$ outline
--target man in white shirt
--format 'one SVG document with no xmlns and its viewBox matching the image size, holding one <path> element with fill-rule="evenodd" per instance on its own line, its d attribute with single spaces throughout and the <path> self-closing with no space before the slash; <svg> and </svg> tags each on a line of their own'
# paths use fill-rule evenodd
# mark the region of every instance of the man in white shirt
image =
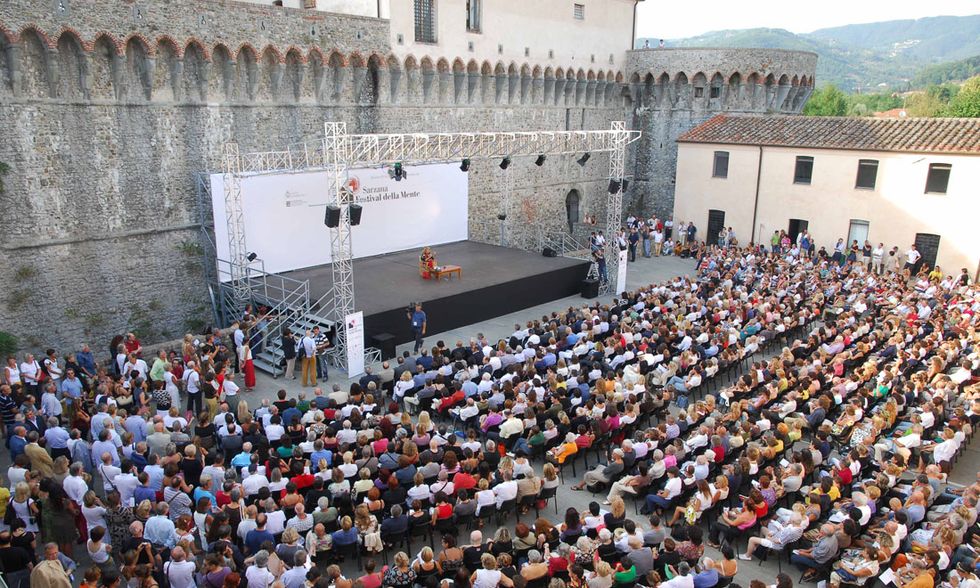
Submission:
<svg viewBox="0 0 980 588">
<path fill-rule="evenodd" d="M 97 469 L 103 481 L 103 487 L 106 494 L 115 489 L 114 479 L 121 473 L 121 469 L 113 464 L 113 456 L 108 452 L 104 452 L 101 456 L 101 462 Z"/>
<path fill-rule="evenodd" d="M 265 529 L 274 535 L 279 535 L 285 530 L 286 517 L 285 512 L 279 508 L 274 499 L 270 498 L 265 501 L 266 516 L 267 518 Z"/>
<path fill-rule="evenodd" d="M 498 508 L 506 501 L 516 499 L 518 491 L 518 485 L 516 481 L 512 479 L 512 475 L 510 471 L 503 471 L 503 477 L 504 481 L 493 488 L 496 500 L 496 505 Z"/>
<path fill-rule="evenodd" d="M 203 410 L 203 401 L 200 386 L 200 374 L 196 371 L 195 361 L 189 361 L 182 378 L 187 395 L 187 408 L 195 416 Z"/>
<path fill-rule="evenodd" d="M 226 402 L 228 402 L 229 408 L 234 414 L 237 411 L 239 387 L 234 381 L 234 375 L 230 373 L 226 375 L 226 376 L 222 386 L 222 390 Z"/>
<path fill-rule="evenodd" d="M 906 260 L 904 266 L 904 270 L 907 279 L 915 270 L 918 262 L 921 258 L 921 254 L 917 249 L 915 244 L 912 244 L 905 254 Z"/>
<path fill-rule="evenodd" d="M 268 570 L 269 554 L 266 550 L 259 550 L 254 557 L 253 564 L 246 569 L 247 588 L 267 588 L 276 582 L 276 576 Z"/>
<path fill-rule="evenodd" d="M 194 562 L 186 561 L 186 553 L 182 547 L 176 545 L 171 552 L 171 559 L 163 565 L 163 571 L 169 581 L 170 588 L 194 588 L 196 585 L 194 579 L 194 573 L 196 569 L 196 565 Z"/>
<path fill-rule="evenodd" d="M 656 493 L 648 495 L 646 499 L 646 504 L 641 512 L 648 514 L 656 508 L 663 510 L 669 507 L 673 499 L 681 494 L 683 487 L 683 482 L 680 477 L 680 471 L 676 466 L 668 469 L 667 474 L 668 478 L 663 489 Z"/>
<path fill-rule="evenodd" d="M 673 578 L 665 582 L 659 584 L 660 588 L 694 588 L 694 580 L 693 576 L 690 572 L 690 566 L 686 561 L 682 561 L 676 565 L 676 573 Z"/>
<path fill-rule="evenodd" d="M 304 353 L 302 361 L 302 373 L 301 386 L 317 386 L 316 358 L 316 345 L 311 331 L 307 330 L 304 337 L 301 340 L 300 344 Z"/>
<path fill-rule="evenodd" d="M 136 474 L 136 469 L 133 463 L 128 459 L 123 461 L 119 472 L 112 480 L 112 484 L 115 490 L 119 492 L 122 505 L 131 507 L 134 506 L 134 494 L 135 490 L 140 484 Z"/>
<path fill-rule="evenodd" d="M 79 505 L 79 507 L 83 506 L 83 498 L 89 489 L 88 484 L 85 479 L 85 474 L 83 470 L 83 465 L 79 462 L 75 462 L 70 466 L 69 475 L 65 479 L 63 483 L 63 487 L 67 495 Z"/>
<path fill-rule="evenodd" d="M 959 448 L 959 444 L 954 437 L 952 429 L 946 428 L 943 432 L 943 441 L 932 445 L 933 460 L 934 464 L 949 463 L 955 455 Z"/>
<path fill-rule="evenodd" d="M 253 463 L 248 468 L 249 474 L 242 482 L 242 486 L 245 493 L 246 497 L 257 495 L 260 489 L 264 487 L 268 488 L 269 484 L 269 481 L 265 475 L 258 473 L 257 469 L 257 465 Z"/>
<path fill-rule="evenodd" d="M 504 415 L 505 421 L 499 426 L 499 433 L 500 439 L 507 443 L 515 435 L 520 435 L 524 429 L 523 421 L 519 419 L 509 410 L 505 410 Z"/>
<path fill-rule="evenodd" d="M 143 360 L 138 358 L 135 353 L 131 353 L 123 367 L 123 378 L 128 381 L 130 378 L 130 374 L 134 371 L 138 372 L 140 377 L 145 381 L 147 378 L 148 368 L 146 362 Z"/>
<path fill-rule="evenodd" d="M 341 446 L 355 444 L 357 440 L 357 431 L 352 429 L 352 424 L 350 420 L 345 420 L 342 425 L 343 428 L 337 433 L 337 439 Z"/>
</svg>

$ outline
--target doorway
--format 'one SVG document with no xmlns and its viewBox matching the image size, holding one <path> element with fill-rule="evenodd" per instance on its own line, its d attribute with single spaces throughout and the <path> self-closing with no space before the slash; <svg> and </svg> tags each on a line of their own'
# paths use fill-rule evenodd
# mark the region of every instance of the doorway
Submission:
<svg viewBox="0 0 980 588">
<path fill-rule="evenodd" d="M 808 229 L 808 221 L 803 219 L 789 219 L 788 236 L 794 244 L 798 235 L 802 232 Z"/>
<path fill-rule="evenodd" d="M 914 244 L 921 255 L 921 258 L 915 268 L 916 273 L 924 264 L 930 268 L 935 266 L 941 237 L 934 234 L 916 233 Z"/>
<path fill-rule="evenodd" d="M 566 210 L 568 229 L 570 234 L 574 232 L 574 225 L 580 221 L 579 211 L 580 203 L 580 193 L 574 189 L 568 192 L 566 196 Z"/>
<path fill-rule="evenodd" d="M 718 238 L 719 232 L 725 227 L 725 211 L 719 210 L 708 210 L 708 217 L 706 241 L 708 245 L 716 245 L 718 242 Z"/>
<path fill-rule="evenodd" d="M 869 221 L 857 220 L 852 219 L 850 222 L 848 237 L 846 243 L 848 247 L 855 241 L 857 241 L 859 248 L 864 246 L 865 241 L 868 239 L 869 231 Z"/>
</svg>

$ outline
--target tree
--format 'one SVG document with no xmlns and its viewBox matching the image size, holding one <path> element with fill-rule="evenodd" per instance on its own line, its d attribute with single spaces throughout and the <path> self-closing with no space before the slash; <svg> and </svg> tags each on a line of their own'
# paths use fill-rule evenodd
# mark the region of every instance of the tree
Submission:
<svg viewBox="0 0 980 588">
<path fill-rule="evenodd" d="M 976 118 L 980 117 L 980 76 L 975 76 L 966 81 L 960 90 L 950 102 L 944 113 L 946 116 L 959 117 L 967 117 Z"/>
<path fill-rule="evenodd" d="M 815 91 L 811 95 L 803 111 L 803 115 L 814 116 L 845 116 L 847 113 L 847 98 L 844 93 L 835 86 L 831 84 Z"/>
<path fill-rule="evenodd" d="M 927 92 L 918 92 L 907 96 L 905 106 L 908 116 L 915 117 L 934 117 L 939 116 L 943 111 L 946 105 L 937 97 Z"/>
</svg>

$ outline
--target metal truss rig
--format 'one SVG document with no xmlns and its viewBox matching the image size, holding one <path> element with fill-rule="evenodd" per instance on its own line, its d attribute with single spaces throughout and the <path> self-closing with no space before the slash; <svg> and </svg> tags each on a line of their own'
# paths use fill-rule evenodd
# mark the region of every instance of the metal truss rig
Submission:
<svg viewBox="0 0 980 588">
<path fill-rule="evenodd" d="M 348 168 L 370 167 L 394 164 L 415 165 L 456 161 L 463 159 L 491 159 L 582 154 L 610 153 L 609 178 L 616 180 L 617 189 L 608 196 L 606 230 L 608 248 L 605 253 L 609 276 L 615 278 L 618 264 L 614 235 L 621 225 L 622 191 L 626 147 L 640 138 L 640 132 L 626 129 L 625 121 L 615 121 L 608 130 L 463 133 L 347 134 L 346 122 L 327 122 L 323 139 L 276 151 L 240 153 L 235 143 L 225 146 L 225 202 L 232 267 L 243 268 L 240 275 L 232 275 L 236 293 L 241 295 L 243 305 L 249 292 L 247 285 L 244 217 L 242 212 L 240 176 L 247 175 L 328 171 L 334 179 L 329 188 L 333 193 L 332 202 L 341 208 L 340 225 L 331 230 L 331 250 L 333 279 L 332 303 L 325 314 L 338 325 L 334 345 L 336 362 L 346 369 L 347 336 L 344 319 L 355 310 L 353 279 L 351 228 L 349 215 L 350 193 L 345 187 Z M 603 287 L 604 294 L 611 290 L 608 284 Z"/>
</svg>

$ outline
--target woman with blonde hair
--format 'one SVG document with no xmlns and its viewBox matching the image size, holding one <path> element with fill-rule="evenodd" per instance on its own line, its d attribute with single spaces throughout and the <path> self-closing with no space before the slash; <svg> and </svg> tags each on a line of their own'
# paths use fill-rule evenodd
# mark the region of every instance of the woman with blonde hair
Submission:
<svg viewBox="0 0 980 588">
<path fill-rule="evenodd" d="M 541 487 L 543 489 L 557 488 L 561 483 L 555 467 L 552 463 L 546 462 L 542 469 L 542 482 Z"/>
<path fill-rule="evenodd" d="M 246 400 L 239 398 L 237 406 L 236 415 L 239 423 L 243 423 L 251 421 L 251 413 L 248 404 Z"/>
<path fill-rule="evenodd" d="M 400 378 L 394 385 L 393 397 L 396 402 L 400 402 L 408 391 L 414 389 L 414 383 L 411 371 L 405 371 Z"/>
<path fill-rule="evenodd" d="M 435 429 L 428 411 L 420 411 L 418 419 L 418 423 L 419 425 L 425 433 L 429 433 Z"/>
<path fill-rule="evenodd" d="M 495 557 L 489 553 L 484 553 L 481 557 L 481 568 L 473 572 L 470 577 L 470 585 L 474 588 L 494 588 L 501 586 L 507 588 L 511 588 L 513 584 L 512 580 L 503 574 L 497 567 L 497 562 Z"/>
<path fill-rule="evenodd" d="M 394 555 L 393 564 L 384 575 L 383 584 L 386 588 L 410 588 L 415 585 L 416 573 L 410 564 L 409 556 L 405 552 L 401 551 Z"/>
<path fill-rule="evenodd" d="M 26 523 L 26 531 L 35 533 L 39 532 L 38 521 L 37 517 L 39 512 L 38 506 L 30 496 L 30 487 L 27 482 L 21 481 L 16 484 L 14 488 L 14 495 L 10 502 L 8 508 L 14 508 L 14 518 L 18 518 L 22 520 Z"/>
<path fill-rule="evenodd" d="M 626 518 L 626 509 L 624 501 L 621 497 L 616 497 L 611 501 L 610 512 L 604 516 L 605 527 L 612 532 L 623 526 Z"/>
<path fill-rule="evenodd" d="M 431 547 L 425 545 L 421 550 L 417 559 L 412 566 L 415 572 L 417 584 L 425 585 L 425 580 L 430 577 L 438 576 L 440 572 L 434 553 Z"/>
<path fill-rule="evenodd" d="M 52 475 L 51 477 L 58 485 L 63 487 L 64 480 L 67 478 L 69 471 L 70 463 L 67 457 L 63 455 L 59 455 L 54 461 L 52 467 Z"/>
<path fill-rule="evenodd" d="M 379 553 L 383 550 L 383 545 L 381 539 L 377 517 L 369 511 L 367 504 L 362 503 L 356 507 L 354 522 L 360 536 L 361 542 L 368 552 Z"/>
<path fill-rule="evenodd" d="M 295 527 L 286 527 L 281 536 L 281 540 L 280 544 L 276 546 L 275 551 L 276 554 L 282 562 L 293 562 L 295 558 L 295 553 L 302 548 L 299 544 L 299 534 Z"/>
<path fill-rule="evenodd" d="M 595 561 L 594 572 L 587 575 L 586 584 L 588 588 L 611 588 L 613 581 L 613 570 L 609 563 L 603 560 Z"/>
</svg>

